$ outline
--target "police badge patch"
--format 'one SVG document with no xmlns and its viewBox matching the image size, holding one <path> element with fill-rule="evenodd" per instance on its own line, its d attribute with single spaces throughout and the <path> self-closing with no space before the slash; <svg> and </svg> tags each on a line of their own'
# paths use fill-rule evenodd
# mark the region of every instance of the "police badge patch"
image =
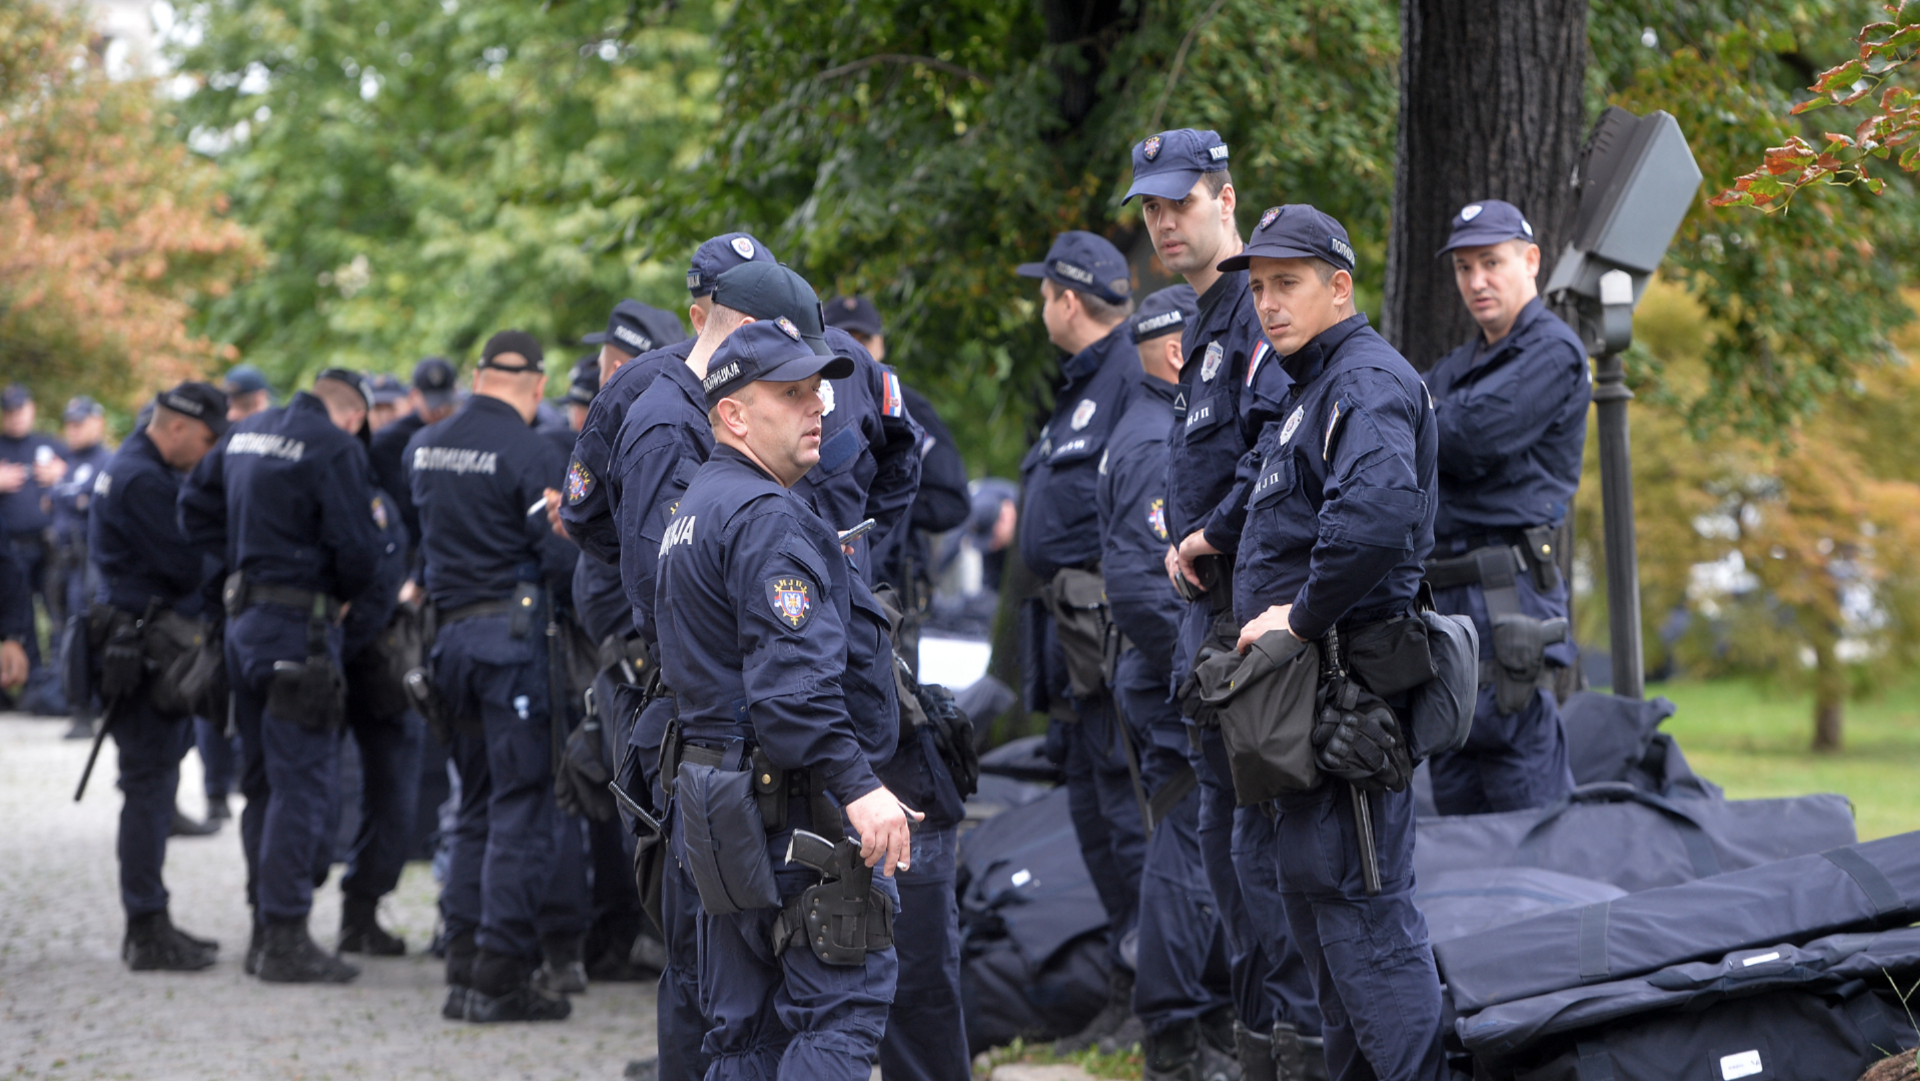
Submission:
<svg viewBox="0 0 1920 1081">
<path fill-rule="evenodd" d="M 1283 445 L 1288 444 L 1304 418 L 1304 406 L 1298 406 L 1285 422 L 1281 434 L 1280 440 Z"/>
<path fill-rule="evenodd" d="M 822 416 L 832 413 L 834 409 L 835 401 L 833 386 L 832 382 L 823 379 L 818 390 L 823 402 L 823 409 Z"/>
<path fill-rule="evenodd" d="M 1483 210 L 1483 206 L 1479 204 L 1473 204 L 1462 209 L 1460 216 L 1463 222 L 1470 222 L 1477 218 Z"/>
<path fill-rule="evenodd" d="M 375 495 L 371 502 L 372 517 L 377 528 L 383 532 L 387 530 L 389 521 L 387 508 L 384 499 L 379 495 Z"/>
<path fill-rule="evenodd" d="M 1206 348 L 1201 368 L 1201 378 L 1203 382 L 1211 382 L 1217 374 L 1223 362 L 1224 352 L 1220 341 L 1209 342 Z"/>
<path fill-rule="evenodd" d="M 1169 541 L 1169 535 L 1166 524 L 1164 498 L 1154 498 L 1150 503 L 1147 512 L 1148 525 L 1157 539 L 1162 542 Z"/>
<path fill-rule="evenodd" d="M 781 316 L 774 321 L 777 327 L 794 341 L 801 341 L 801 334 L 796 325 L 787 317 Z"/>
<path fill-rule="evenodd" d="M 589 470 L 576 459 L 570 463 L 565 482 L 564 498 L 569 506 L 576 506 L 593 491 L 594 479 Z"/>
<path fill-rule="evenodd" d="M 1256 227 L 1256 231 L 1265 230 L 1279 216 L 1281 207 L 1272 207 L 1264 211 Z"/>
<path fill-rule="evenodd" d="M 1162 139 L 1158 134 L 1147 138 L 1143 145 L 1143 157 L 1150 162 L 1155 160 L 1162 147 Z"/>
<path fill-rule="evenodd" d="M 1071 416 L 1071 428 L 1076 431 L 1084 429 L 1090 422 L 1096 411 L 1097 405 L 1092 399 L 1082 399 L 1076 406 Z"/>
<path fill-rule="evenodd" d="M 729 244 L 740 258 L 750 260 L 754 257 L 755 251 L 752 241 L 745 237 L 735 237 Z"/>
<path fill-rule="evenodd" d="M 813 610 L 813 584 L 805 578 L 797 576 L 783 576 L 770 579 L 767 584 L 768 598 L 774 614 L 791 628 L 797 630 L 809 620 Z"/>
</svg>

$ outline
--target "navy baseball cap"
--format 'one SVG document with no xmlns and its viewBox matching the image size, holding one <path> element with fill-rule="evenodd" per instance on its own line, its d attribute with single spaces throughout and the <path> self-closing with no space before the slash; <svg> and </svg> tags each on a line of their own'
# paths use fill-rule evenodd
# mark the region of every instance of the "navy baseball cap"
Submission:
<svg viewBox="0 0 1920 1081">
<path fill-rule="evenodd" d="M 1187 326 L 1197 318 L 1197 295 L 1191 286 L 1183 283 L 1156 291 L 1144 298 L 1128 321 L 1133 342 L 1138 343 L 1171 334 L 1182 333 Z"/>
<path fill-rule="evenodd" d="M 537 339 L 527 332 L 510 329 L 498 332 L 488 339 L 483 348 L 479 366 L 512 373 L 544 373 L 544 351 Z M 509 366 L 494 363 L 495 358 L 509 354 L 516 354 L 524 359 L 524 364 Z"/>
<path fill-rule="evenodd" d="M 824 305 L 826 325 L 866 336 L 877 336 L 883 334 L 883 326 L 877 310 L 870 300 L 863 296 L 849 296 L 830 300 Z"/>
<path fill-rule="evenodd" d="M 587 354 L 577 360 L 572 370 L 571 377 L 565 399 L 569 404 L 588 405 L 597 393 L 600 384 L 598 354 Z"/>
<path fill-rule="evenodd" d="M 97 401 L 86 395 L 78 395 L 69 400 L 63 412 L 63 421 L 68 424 L 79 423 L 95 416 L 104 416 L 104 409 Z"/>
<path fill-rule="evenodd" d="M 582 340 L 586 345 L 608 343 L 635 357 L 683 340 L 686 336 L 676 316 L 632 299 L 619 301 L 610 315 L 606 329 L 603 333 L 586 335 Z"/>
<path fill-rule="evenodd" d="M 195 419 L 206 425 L 216 439 L 224 435 L 228 426 L 226 415 L 228 407 L 228 395 L 208 383 L 188 381 L 156 395 L 156 403 L 170 410 Z"/>
<path fill-rule="evenodd" d="M 387 373 L 380 373 L 371 377 L 370 384 L 374 403 L 380 405 L 396 403 L 406 397 L 406 390 L 396 377 Z"/>
<path fill-rule="evenodd" d="M 1516 205 L 1500 200 L 1485 200 L 1464 206 L 1452 219 L 1449 242 L 1436 253 L 1436 257 L 1458 248 L 1491 245 L 1514 239 L 1536 244 L 1533 228 Z"/>
<path fill-rule="evenodd" d="M 1216 268 L 1222 272 L 1248 268 L 1252 257 L 1287 258 L 1318 258 L 1352 274 L 1357 270 L 1356 258 L 1344 227 L 1330 216 L 1307 204 L 1291 204 L 1267 209 L 1262 215 L 1247 245 L 1241 253 L 1221 261 Z"/>
<path fill-rule="evenodd" d="M 1019 264 L 1015 272 L 1021 276 L 1051 280 L 1064 287 L 1085 291 L 1112 303 L 1122 303 L 1131 296 L 1131 272 L 1125 258 L 1111 242 L 1093 233 L 1082 231 L 1070 231 L 1059 234 L 1048 251 L 1044 262 Z"/>
<path fill-rule="evenodd" d="M 1133 183 L 1122 201 L 1123 205 L 1135 197 L 1148 195 L 1177 200 L 1188 195 L 1203 173 L 1223 171 L 1229 168 L 1229 148 L 1216 132 L 1210 130 L 1176 129 L 1147 137 L 1132 149 Z"/>
<path fill-rule="evenodd" d="M 0 410 L 11 412 L 18 410 L 33 402 L 33 396 L 29 388 L 19 383 L 10 383 L 0 393 Z"/>
<path fill-rule="evenodd" d="M 797 328 L 802 340 L 821 356 L 833 355 L 824 340 L 824 314 L 813 287 L 796 272 L 782 264 L 756 261 L 742 264 L 722 273 L 713 285 L 712 302 L 760 320 L 787 319 Z"/>
<path fill-rule="evenodd" d="M 728 270 L 749 262 L 775 262 L 774 258 L 764 245 L 749 233 L 735 232 L 714 237 L 701 244 L 694 254 L 687 276 L 687 286 L 691 295 L 696 298 L 711 294 L 719 277 Z"/>
<path fill-rule="evenodd" d="M 329 380 L 342 383 L 354 389 L 361 397 L 366 407 L 370 410 L 375 401 L 374 391 L 371 384 L 362 373 L 350 369 L 331 367 L 320 371 L 315 377 L 315 382 Z"/>
<path fill-rule="evenodd" d="M 229 370 L 224 379 L 226 393 L 230 395 L 245 394 L 270 390 L 270 386 L 262 372 L 251 364 L 240 364 Z"/>
<path fill-rule="evenodd" d="M 453 398 L 456 390 L 457 374 L 453 365 L 443 357 L 429 356 L 416 363 L 411 376 L 411 386 L 418 392 L 429 407 L 436 408 L 448 404 Z"/>
<path fill-rule="evenodd" d="M 819 374 L 830 380 L 852 375 L 855 365 L 851 357 L 817 351 L 803 339 L 800 329 L 789 319 L 782 316 L 744 325 L 732 332 L 714 353 L 702 384 L 710 411 L 723 397 L 754 381 L 794 382 Z"/>
</svg>

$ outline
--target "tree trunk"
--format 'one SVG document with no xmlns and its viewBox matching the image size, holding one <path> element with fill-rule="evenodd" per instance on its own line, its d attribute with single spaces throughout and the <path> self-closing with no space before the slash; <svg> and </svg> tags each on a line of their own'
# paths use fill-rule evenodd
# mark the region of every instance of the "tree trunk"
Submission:
<svg viewBox="0 0 1920 1081">
<path fill-rule="evenodd" d="M 1398 154 L 1381 332 L 1421 371 L 1474 334 L 1475 326 L 1456 289 L 1450 267 L 1433 255 L 1446 242 L 1452 217 L 1474 199 L 1500 198 L 1518 205 L 1534 227 L 1543 255 L 1539 281 L 1545 282 L 1572 226 L 1578 202 L 1572 180 L 1585 133 L 1586 0 L 1401 0 L 1402 41 Z"/>
<path fill-rule="evenodd" d="M 1041 0 L 1040 7 L 1048 44 L 1058 48 L 1052 67 L 1059 82 L 1058 111 L 1065 124 L 1054 136 L 1055 142 L 1070 138 L 1092 112 L 1099 100 L 1099 85 L 1110 51 L 1126 31 L 1138 24 L 1138 7 L 1120 0 Z"/>
<path fill-rule="evenodd" d="M 1812 749 L 1817 752 L 1838 752 L 1843 746 L 1843 712 L 1846 687 L 1846 671 L 1836 653 L 1836 640 L 1828 636 L 1814 643 L 1815 661 L 1814 726 Z"/>
</svg>

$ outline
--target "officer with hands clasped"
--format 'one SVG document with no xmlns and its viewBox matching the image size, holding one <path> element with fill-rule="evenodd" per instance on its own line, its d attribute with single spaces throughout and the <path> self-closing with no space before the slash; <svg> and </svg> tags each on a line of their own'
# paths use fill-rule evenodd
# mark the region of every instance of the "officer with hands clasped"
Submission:
<svg viewBox="0 0 1920 1081">
<path fill-rule="evenodd" d="M 676 734 L 663 761 L 671 767 L 674 850 L 700 889 L 700 994 L 710 1025 L 704 1048 L 713 1058 L 709 1078 L 867 1078 L 875 1059 L 898 975 L 890 919 L 897 900 L 891 873 L 910 868 L 910 811 L 877 779 L 874 769 L 893 755 L 900 732 L 884 615 L 850 566 L 835 531 L 788 489 L 819 461 L 823 379 L 850 375 L 851 360 L 805 340 L 793 320 L 782 317 L 741 326 L 712 355 L 703 384 L 716 446 L 683 495 L 660 543 L 656 606 L 662 669 L 677 694 Z M 725 791 L 753 792 L 752 815 L 727 813 L 743 805 Z M 802 829 L 835 847 L 820 854 Z M 857 840 L 841 842 L 849 825 Z"/>
<path fill-rule="evenodd" d="M 168 913 L 168 892 L 161 878 L 181 759 L 193 741 L 189 715 L 180 702 L 165 702 L 145 672 L 147 655 L 136 621 L 151 621 L 168 611 L 188 620 L 200 618 L 214 564 L 189 544 L 179 524 L 176 507 L 183 480 L 226 431 L 226 395 L 206 383 L 188 382 L 158 394 L 148 426 L 133 433 L 91 481 L 88 548 L 102 580 L 100 604 L 87 618 L 119 633 L 104 640 L 106 662 L 119 670 L 102 676 L 103 689 L 117 690 L 109 731 L 119 748 L 119 785 L 125 797 L 120 817 L 118 846 L 122 900 L 129 922 L 121 955 L 133 970 L 191 970 L 212 966 L 218 945 L 174 929 Z"/>
<path fill-rule="evenodd" d="M 223 593 L 228 623 L 223 645 L 242 747 L 241 787 L 248 801 L 241 821 L 256 931 L 246 967 L 268 982 L 346 982 L 359 970 L 318 948 L 307 931 L 316 868 L 331 840 L 322 835 L 334 793 L 334 760 L 343 707 L 341 604 L 373 584 L 382 548 L 364 439 L 371 395 L 358 373 L 329 368 L 316 377 L 312 390 L 242 420 L 195 468 L 180 493 L 180 517 L 188 538 L 203 551 L 221 557 L 230 573 Z"/>
<path fill-rule="evenodd" d="M 1435 550 L 1425 569 L 1439 612 L 1471 615 L 1479 635 L 1482 670 L 1474 723 L 1464 748 L 1432 759 L 1431 772 L 1436 807 L 1443 814 L 1474 814 L 1546 806 L 1567 793 L 1574 785 L 1551 676 L 1574 663 L 1574 645 L 1568 625 L 1568 587 L 1559 570 L 1553 541 L 1579 482 L 1590 390 L 1585 348 L 1577 334 L 1538 298 L 1539 251 L 1530 225 L 1516 206 L 1496 199 L 1466 205 L 1452 220 L 1452 235 L 1440 255 L 1450 255 L 1457 285 L 1481 332 L 1425 372 L 1439 424 L 1439 507 L 1435 522 Z"/>
<path fill-rule="evenodd" d="M 564 472 L 563 450 L 531 426 L 546 383 L 543 348 L 526 332 L 506 329 L 487 339 L 469 400 L 456 414 L 415 434 L 404 459 L 413 501 L 421 519 L 426 589 L 439 624 L 431 654 L 432 681 L 444 707 L 453 759 L 461 779 L 461 800 L 442 905 L 448 932 L 446 1018 L 483 1022 L 565 1019 L 570 1001 L 531 980 L 543 957 L 536 922 L 560 857 L 563 823 L 552 788 L 552 692 L 545 632 L 551 600 L 543 586 L 550 565 L 572 556 L 571 547 L 551 533 L 538 503 Z"/>
<path fill-rule="evenodd" d="M 1166 572 L 1189 602 L 1183 611 L 1173 661 L 1174 684 L 1183 684 L 1201 646 L 1222 616 L 1231 621 L 1233 548 L 1195 562 L 1190 580 L 1177 568 L 1176 543 L 1195 534 L 1231 492 L 1237 463 L 1276 414 L 1292 380 L 1273 357 L 1248 291 L 1248 272 L 1218 266 L 1244 248 L 1235 217 L 1238 200 L 1229 171 L 1230 149 L 1214 131 L 1178 129 L 1150 136 L 1132 148 L 1133 181 L 1126 199 L 1140 198 L 1143 223 L 1161 261 L 1196 290 L 1198 311 L 1182 332 L 1183 357 L 1169 440 L 1165 513 L 1172 544 L 1164 546 Z M 1278 885 L 1266 863 L 1234 858 L 1271 844 L 1273 822 L 1256 808 L 1236 808 L 1225 748 L 1217 726 L 1197 727 L 1198 750 L 1191 754 L 1200 789 L 1199 833 L 1202 856 L 1228 942 L 1237 1017 L 1235 1037 L 1242 1066 L 1250 1081 L 1259 1081 L 1298 1058 L 1291 1045 L 1316 1040 L 1321 1019 L 1308 976 L 1283 917 Z"/>
<path fill-rule="evenodd" d="M 1235 1053 L 1224 941 L 1198 848 L 1198 807 L 1186 722 L 1170 699 L 1172 660 L 1182 604 L 1162 570 L 1168 539 L 1166 446 L 1182 363 L 1181 334 L 1196 315 L 1196 295 L 1184 283 L 1147 296 L 1128 322 L 1144 374 L 1140 395 L 1118 422 L 1101 460 L 1097 500 L 1102 541 L 1101 566 L 1111 613 L 1109 655 L 1116 657 L 1109 682 L 1138 748 L 1138 769 L 1150 827 L 1141 884 L 1134 1012 L 1144 1026 L 1145 1076 L 1152 1081 L 1195 1081 L 1231 1074 Z"/>
<path fill-rule="evenodd" d="M 1320 689 L 1336 706 L 1315 714 L 1312 737 L 1322 780 L 1312 789 L 1278 796 L 1274 842 L 1250 857 L 1274 864 L 1294 941 L 1305 958 L 1323 1017 L 1324 1052 L 1330 1076 L 1341 1081 L 1445 1078 L 1439 984 L 1423 918 L 1413 903 L 1413 800 L 1406 783 L 1413 767 L 1406 749 L 1407 692 L 1348 700 L 1344 641 L 1414 611 L 1424 558 L 1432 548 L 1437 428 L 1426 390 L 1413 370 L 1354 310 L 1354 251 L 1340 223 L 1308 205 L 1267 209 L 1244 252 L 1221 265 L 1244 269 L 1268 340 L 1293 380 L 1283 421 L 1268 426 L 1242 463 L 1229 505 L 1180 546 L 1181 566 L 1238 541 L 1233 590 L 1241 651 L 1272 631 L 1320 644 L 1329 661 Z M 1368 808 L 1377 854 L 1378 892 L 1369 892 L 1357 802 Z M 1356 692 L 1373 682 L 1361 671 Z"/>
<path fill-rule="evenodd" d="M 1109 921 L 1109 952 L 1113 972 L 1108 1004 L 1083 1032 L 1063 1043 L 1074 1048 L 1090 1046 L 1129 1023 L 1133 980 L 1121 959 L 1120 943 L 1135 922 L 1145 841 L 1144 830 L 1104 673 L 1105 627 L 1100 541 L 1095 502 L 1099 461 L 1115 425 L 1137 396 L 1143 373 L 1125 321 L 1132 307 L 1128 264 L 1111 242 L 1091 233 L 1074 231 L 1057 236 L 1043 262 L 1019 265 L 1017 274 L 1041 279 L 1042 317 L 1052 343 L 1066 354 L 1052 414 L 1023 461 L 1019 540 L 1023 561 L 1046 586 L 1021 609 L 1028 709 L 1049 714 L 1048 753 L 1064 770 L 1076 835 Z"/>
</svg>

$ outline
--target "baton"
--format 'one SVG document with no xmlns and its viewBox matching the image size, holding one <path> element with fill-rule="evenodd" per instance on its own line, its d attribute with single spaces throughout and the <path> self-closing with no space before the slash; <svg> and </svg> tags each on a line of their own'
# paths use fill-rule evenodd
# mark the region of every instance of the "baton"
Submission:
<svg viewBox="0 0 1920 1081">
<path fill-rule="evenodd" d="M 125 700 L 123 696 L 114 699 L 108 706 L 102 719 L 99 730 L 94 736 L 88 756 L 74 796 L 75 803 L 81 802 L 103 745 L 115 720 L 118 716 L 121 704 Z"/>
<path fill-rule="evenodd" d="M 1363 885 L 1367 896 L 1378 896 L 1382 891 L 1382 886 L 1369 801 L 1365 793 L 1356 786 L 1348 784 L 1354 811 L 1362 864 Z"/>
</svg>

